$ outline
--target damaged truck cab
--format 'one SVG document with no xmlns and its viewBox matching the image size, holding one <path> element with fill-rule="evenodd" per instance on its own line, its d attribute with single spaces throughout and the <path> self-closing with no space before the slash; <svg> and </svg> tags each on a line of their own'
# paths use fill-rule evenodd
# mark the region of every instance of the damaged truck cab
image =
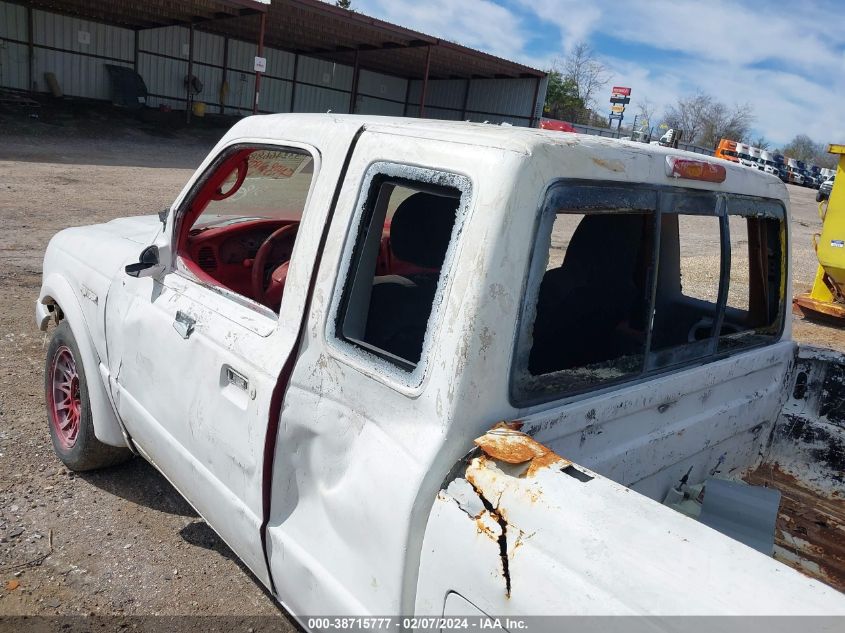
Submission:
<svg viewBox="0 0 845 633">
<path fill-rule="evenodd" d="M 244 119 L 221 140 L 165 215 L 64 230 L 48 246 L 36 316 L 40 328 L 59 323 L 45 362 L 48 414 L 55 450 L 71 468 L 97 468 L 136 452 L 156 466 L 296 618 L 327 614 L 512 615 L 547 614 L 845 614 L 843 546 L 843 418 L 830 403 L 829 380 L 842 376 L 843 360 L 834 353 L 798 351 L 790 336 L 787 191 L 776 177 L 672 149 L 535 130 L 465 123 L 334 115 L 271 115 Z"/>
</svg>

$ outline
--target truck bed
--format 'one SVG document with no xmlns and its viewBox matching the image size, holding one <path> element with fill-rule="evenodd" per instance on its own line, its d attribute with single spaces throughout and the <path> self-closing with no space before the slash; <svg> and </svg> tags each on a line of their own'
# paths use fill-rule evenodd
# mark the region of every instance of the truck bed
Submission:
<svg viewBox="0 0 845 633">
<path fill-rule="evenodd" d="M 783 470 L 776 464 L 765 463 L 744 477 L 746 483 L 776 488 L 782 493 L 781 503 L 775 533 L 775 558 L 780 561 L 845 593 L 845 498 L 840 494 L 835 494 L 828 498 L 806 486 L 796 477 Z"/>
<path fill-rule="evenodd" d="M 811 347 L 800 347 L 794 368 L 790 395 L 775 426 L 770 444 L 761 464 L 743 476 L 747 483 L 772 487 L 781 491 L 782 497 L 775 533 L 775 558 L 844 592 L 845 588 L 845 354 Z"/>
</svg>

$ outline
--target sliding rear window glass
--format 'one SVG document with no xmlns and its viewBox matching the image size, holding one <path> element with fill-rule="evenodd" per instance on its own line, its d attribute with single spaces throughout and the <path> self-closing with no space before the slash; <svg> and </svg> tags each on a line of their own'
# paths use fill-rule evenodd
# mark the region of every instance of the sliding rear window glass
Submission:
<svg viewBox="0 0 845 633">
<path fill-rule="evenodd" d="M 735 349 L 759 345 L 775 340 L 780 336 L 783 308 L 783 207 L 778 203 L 675 188 L 626 187 L 559 183 L 549 191 L 541 218 L 517 339 L 511 398 L 524 405 L 593 390 L 684 364 L 709 359 Z"/>
</svg>

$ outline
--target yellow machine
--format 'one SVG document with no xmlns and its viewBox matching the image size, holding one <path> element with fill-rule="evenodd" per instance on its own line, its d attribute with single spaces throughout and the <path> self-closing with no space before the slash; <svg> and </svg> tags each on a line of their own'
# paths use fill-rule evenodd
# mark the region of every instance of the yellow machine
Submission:
<svg viewBox="0 0 845 633">
<path fill-rule="evenodd" d="M 828 201 L 820 204 L 819 209 L 823 224 L 821 234 L 813 237 L 819 265 L 811 292 L 796 296 L 793 301 L 794 305 L 800 313 L 817 313 L 845 320 L 845 183 L 845 144 L 831 144 L 828 148 L 828 152 L 839 156 L 835 182 Z"/>
</svg>

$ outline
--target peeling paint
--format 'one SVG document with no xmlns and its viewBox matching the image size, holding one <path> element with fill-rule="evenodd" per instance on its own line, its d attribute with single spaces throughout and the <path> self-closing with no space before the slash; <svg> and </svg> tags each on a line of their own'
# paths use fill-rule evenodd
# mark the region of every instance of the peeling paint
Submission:
<svg viewBox="0 0 845 633">
<path fill-rule="evenodd" d="M 608 159 L 592 158 L 592 162 L 596 165 L 605 169 L 618 173 L 625 171 L 625 167 L 624 163 L 620 160 L 616 159 Z"/>
</svg>

